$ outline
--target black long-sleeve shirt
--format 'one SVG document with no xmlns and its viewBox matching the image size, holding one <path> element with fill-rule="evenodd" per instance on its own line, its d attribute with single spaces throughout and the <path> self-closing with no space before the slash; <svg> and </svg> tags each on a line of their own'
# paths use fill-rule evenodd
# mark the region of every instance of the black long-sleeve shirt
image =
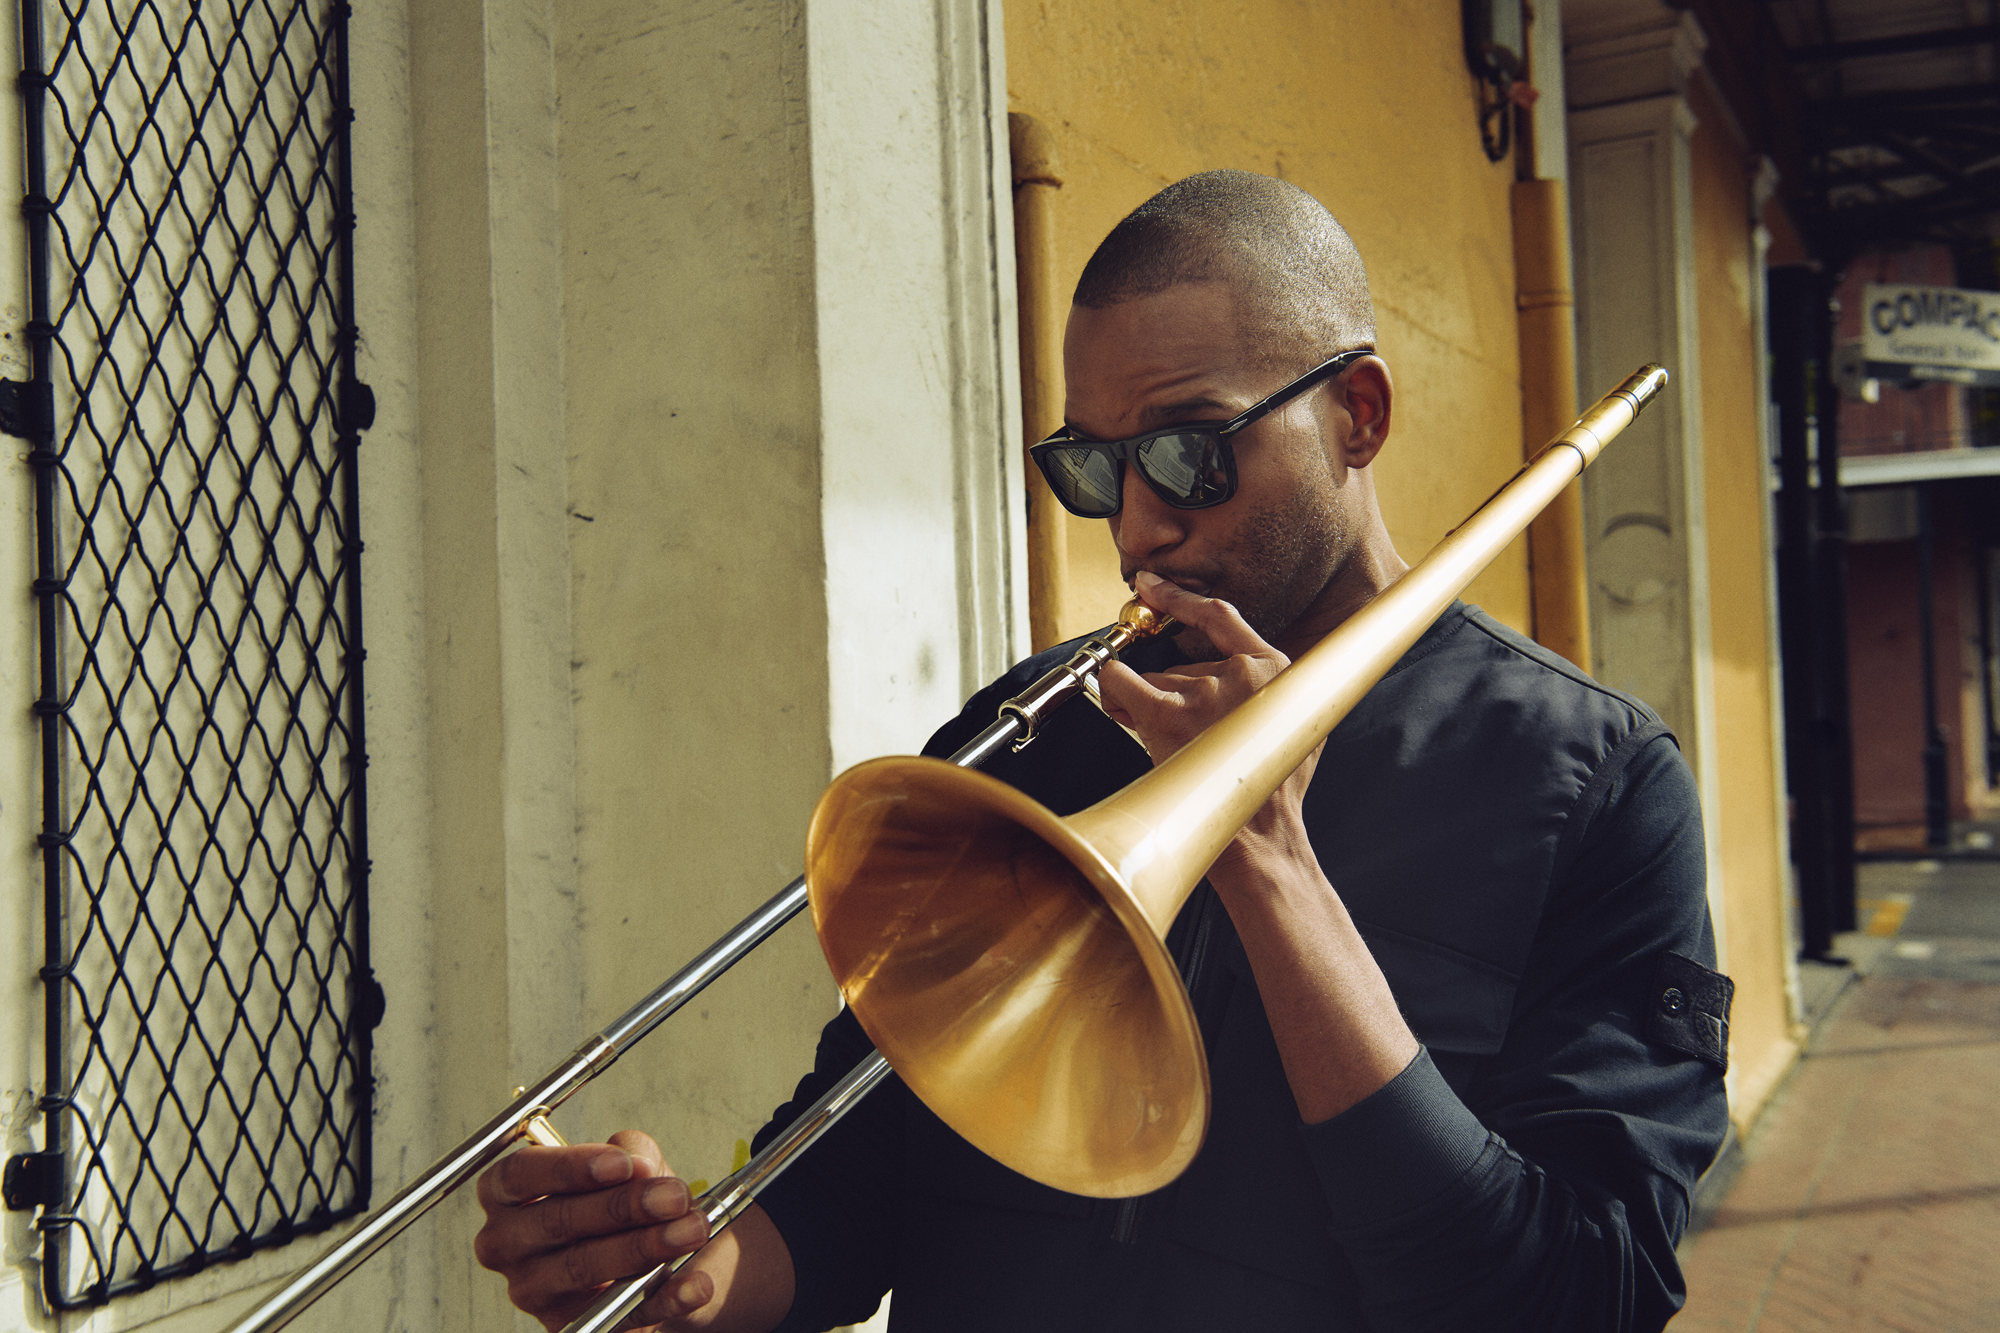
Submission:
<svg viewBox="0 0 2000 1333">
<path fill-rule="evenodd" d="M 1425 1051 L 1387 1087 L 1327 1123 L 1301 1125 L 1243 948 L 1212 889 L 1199 888 L 1169 934 L 1209 1050 L 1214 1106 L 1204 1149 L 1179 1181 L 1137 1200 L 1092 1200 L 1042 1187 L 973 1150 L 892 1079 L 763 1197 L 792 1254 L 799 1291 L 784 1329 L 818 1329 L 865 1318 L 893 1286 L 896 1330 L 1452 1329 L 1610 1332 L 1661 1327 L 1682 1301 L 1675 1251 L 1693 1183 L 1721 1143 L 1728 984 L 1714 976 L 1697 797 L 1674 742 L 1652 713 L 1462 604 L 1448 612 L 1330 737 L 1303 807 L 1314 851 L 1370 947 Z M 1027 749 L 988 768 L 1063 814 L 1090 804 L 1148 769 L 1145 752 L 1098 711 L 1073 704 Z M 869 1051 L 859 1025 L 845 1012 L 824 1030 L 815 1069 L 760 1136 L 760 1144 Z M 1070 651 L 1033 657 L 976 697 L 927 749 L 948 754 L 992 718 L 997 705 Z M 1127 656 L 1142 671 L 1178 660 L 1170 643 L 1150 643 Z"/>
</svg>

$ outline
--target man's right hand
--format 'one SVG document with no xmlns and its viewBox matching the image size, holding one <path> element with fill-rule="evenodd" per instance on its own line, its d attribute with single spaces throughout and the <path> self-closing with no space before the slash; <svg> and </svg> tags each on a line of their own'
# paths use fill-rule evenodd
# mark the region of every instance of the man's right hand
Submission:
<svg viewBox="0 0 2000 1333">
<path fill-rule="evenodd" d="M 537 1317 L 553 1333 L 583 1312 L 606 1284 L 700 1248 L 709 1236 L 706 1221 L 691 1209 L 690 1192 L 663 1161 L 657 1144 L 644 1133 L 620 1132 L 607 1144 L 556 1148 L 526 1147 L 504 1158 L 481 1175 L 477 1192 L 487 1219 L 474 1241 L 478 1262 L 507 1279 L 509 1298 L 516 1307 Z M 676 1321 L 709 1303 L 715 1291 L 711 1276 L 690 1264 L 641 1308 L 644 1319 Z"/>
</svg>

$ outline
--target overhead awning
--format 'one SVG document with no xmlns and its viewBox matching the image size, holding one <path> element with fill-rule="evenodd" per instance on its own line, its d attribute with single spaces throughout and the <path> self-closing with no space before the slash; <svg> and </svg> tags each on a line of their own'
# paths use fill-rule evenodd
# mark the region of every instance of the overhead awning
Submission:
<svg viewBox="0 0 2000 1333">
<path fill-rule="evenodd" d="M 1841 486 L 1851 488 L 2000 475 L 2000 447 L 1937 450 L 1883 455 L 1844 456 L 1840 460 L 1839 473 Z"/>
</svg>

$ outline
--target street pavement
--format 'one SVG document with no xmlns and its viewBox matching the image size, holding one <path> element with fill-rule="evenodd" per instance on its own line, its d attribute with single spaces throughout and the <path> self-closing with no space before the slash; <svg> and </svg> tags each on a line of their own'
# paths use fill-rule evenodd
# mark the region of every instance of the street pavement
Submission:
<svg viewBox="0 0 2000 1333">
<path fill-rule="evenodd" d="M 1795 1330 L 1899 1330 L 1917 1333 L 2000 1330 L 2000 860 L 1864 863 L 1860 891 L 1863 930 L 1838 941 L 1854 970 L 1808 967 L 1806 992 L 1826 1002 L 1804 1058 L 1725 1171 L 1734 1178 L 1698 1205 L 1697 1228 L 1681 1249 L 1690 1298 L 1669 1333 L 1791 1333 Z"/>
</svg>

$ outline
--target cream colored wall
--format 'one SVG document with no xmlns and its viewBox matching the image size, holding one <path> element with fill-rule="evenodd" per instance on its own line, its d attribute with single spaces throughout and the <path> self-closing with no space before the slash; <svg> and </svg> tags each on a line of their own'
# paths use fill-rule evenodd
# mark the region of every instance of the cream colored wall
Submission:
<svg viewBox="0 0 2000 1333">
<path fill-rule="evenodd" d="M 600 1022 L 628 1006 L 796 874 L 806 819 L 831 770 L 826 604 L 804 14 L 797 5 L 660 12 L 649 4 L 589 0 L 564 6 L 557 51 L 565 110 L 561 144 L 565 385 L 575 628 L 572 670 L 577 741 L 577 841 L 590 951 L 589 1008 Z M 658 1134 L 677 1168 L 713 1178 L 804 1068 L 818 1027 L 838 1005 L 808 928 L 785 930 L 605 1078 L 568 1118 L 585 1138 L 636 1125 Z"/>
<path fill-rule="evenodd" d="M 1761 281 L 1753 235 L 1752 174 L 1723 107 L 1703 80 L 1695 80 L 1688 93 L 1699 122 L 1691 144 L 1697 298 L 1701 354 L 1702 416 L 1718 796 L 1715 826 L 1706 830 L 1724 868 L 1724 933 L 1729 942 L 1728 970 L 1736 983 L 1731 1035 L 1731 1106 L 1740 1128 L 1746 1129 L 1798 1054 L 1787 980 L 1792 945 L 1787 927 L 1783 845 L 1772 793 L 1783 781 L 1772 740 L 1775 707 L 1767 590 L 1773 547 L 1760 432 L 1756 284 Z"/>
<path fill-rule="evenodd" d="M 577 840 L 590 1012 L 602 1021 L 630 1004 L 798 873 L 811 805 L 836 770 L 875 754 L 911 750 L 1026 646 L 1018 494 L 1011 248 L 994 245 L 1006 230 L 996 11 L 974 0 L 896 0 L 869 7 L 792 5 L 670 11 L 635 0 L 573 0 L 558 23 L 565 428 L 568 442 Z M 714 1178 L 810 1064 L 816 1032 L 839 1004 L 808 925 L 795 924 L 740 966 L 592 1089 L 575 1122 L 590 1137 L 631 1125 L 653 1131 L 685 1174 Z"/>
<path fill-rule="evenodd" d="M 1405 558 L 1417 559 L 1518 467 L 1521 455 L 1519 377 L 1509 202 L 1512 165 L 1486 162 L 1476 125 L 1474 88 L 1463 57 L 1460 6 L 1447 0 L 1389 7 L 1356 0 L 1320 5 L 1258 0 L 1235 6 L 1086 0 L 1060 6 L 1020 4 L 1007 9 L 1009 107 L 1042 120 L 1055 136 L 1065 179 L 1056 202 L 1056 267 L 1068 292 L 1096 244 L 1127 212 L 1168 183 L 1198 171 L 1229 166 L 1283 177 L 1318 196 L 1348 228 L 1367 261 L 1379 319 L 1380 346 L 1399 390 L 1392 444 L 1375 468 L 1388 528 Z M 1125 594 L 1104 524 L 1069 518 L 1070 596 L 1058 616 L 1065 635 L 1085 632 L 1112 619 Z M 1467 595 L 1524 633 L 1530 617 L 1526 556 L 1516 542 Z"/>
<path fill-rule="evenodd" d="M 579 0 L 563 6 L 557 41 L 573 588 L 578 849 L 593 1011 L 609 1016 L 688 958 L 797 872 L 810 805 L 835 771 L 880 753 L 913 751 L 973 691 L 1027 650 L 1019 412 L 999 10 L 990 0 L 915 0 L 672 10 L 630 0 Z M 624 1125 L 651 1129 L 684 1174 L 714 1179 L 810 1062 L 816 1031 L 838 1004 L 808 926 L 783 931 L 596 1085 L 575 1121 L 591 1137 Z"/>
</svg>

